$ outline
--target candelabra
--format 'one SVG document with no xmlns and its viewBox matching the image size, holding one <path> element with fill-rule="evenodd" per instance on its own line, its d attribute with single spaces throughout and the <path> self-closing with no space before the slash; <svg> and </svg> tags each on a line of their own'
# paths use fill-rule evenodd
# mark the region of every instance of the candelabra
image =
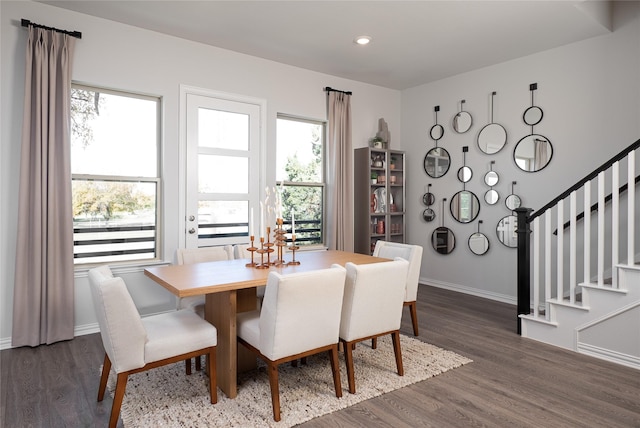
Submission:
<svg viewBox="0 0 640 428">
<path fill-rule="evenodd" d="M 251 235 L 250 238 L 251 244 L 249 248 L 246 249 L 251 253 L 251 262 L 246 264 L 245 266 L 248 267 L 256 267 L 257 265 L 254 261 L 254 254 L 258 249 L 258 248 L 254 246 L 254 239 L 255 239 L 254 235 Z"/>
<path fill-rule="evenodd" d="M 286 236 L 285 238 L 286 233 L 282 226 L 283 224 L 283 219 L 279 217 L 276 221 L 277 225 L 274 233 L 274 237 L 275 245 L 277 248 L 277 256 L 275 262 L 275 266 L 282 266 L 286 264 L 283 258 L 283 247 L 286 246 Z"/>
<path fill-rule="evenodd" d="M 295 260 L 295 254 L 298 249 L 299 251 L 299 245 L 298 247 L 295 243 L 296 238 L 295 234 L 292 234 L 292 244 L 289 248 L 292 252 L 292 261 L 288 262 L 288 265 L 300 265 L 300 262 Z"/>
</svg>

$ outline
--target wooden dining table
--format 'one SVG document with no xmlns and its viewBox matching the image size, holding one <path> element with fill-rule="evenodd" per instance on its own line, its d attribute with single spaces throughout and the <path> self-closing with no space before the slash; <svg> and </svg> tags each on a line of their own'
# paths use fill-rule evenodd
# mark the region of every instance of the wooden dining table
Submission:
<svg viewBox="0 0 640 428">
<path fill-rule="evenodd" d="M 255 367 L 256 363 L 255 355 L 251 354 L 242 347 L 237 347 L 237 332 L 236 317 L 237 313 L 253 310 L 257 308 L 256 287 L 266 286 L 268 274 L 274 272 L 285 274 L 329 268 L 334 264 L 345 265 L 348 261 L 357 264 L 365 264 L 388 261 L 390 260 L 362 254 L 331 250 L 326 251 L 315 251 L 297 252 L 295 256 L 300 265 L 271 266 L 265 269 L 258 269 L 254 267 L 246 267 L 248 259 L 241 259 L 207 262 L 192 264 L 151 267 L 145 269 L 144 274 L 178 297 L 205 295 L 205 319 L 210 322 L 217 328 L 218 336 L 216 363 L 217 380 L 219 388 L 230 398 L 235 398 L 237 394 L 237 373 Z M 291 255 L 287 254 L 290 262 Z"/>
</svg>

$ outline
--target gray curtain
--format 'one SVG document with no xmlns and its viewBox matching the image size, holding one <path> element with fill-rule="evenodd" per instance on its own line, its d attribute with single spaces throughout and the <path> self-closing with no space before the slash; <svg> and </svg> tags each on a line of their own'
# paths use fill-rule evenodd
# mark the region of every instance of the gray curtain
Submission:
<svg viewBox="0 0 640 428">
<path fill-rule="evenodd" d="M 70 115 L 71 65 L 75 40 L 68 35 L 29 26 L 26 59 L 25 95 L 21 155 L 18 212 L 18 220 L 12 330 L 12 346 L 35 346 L 74 338 L 74 291 L 73 236 L 70 160 Z"/>
<path fill-rule="evenodd" d="M 348 251 L 352 252 L 354 247 L 353 242 L 353 192 L 351 184 L 352 171 L 352 135 L 350 95 L 342 92 L 334 91 L 328 91 L 328 115 L 327 162 L 327 218 L 326 222 L 327 228 L 327 244 L 330 249 Z"/>
</svg>

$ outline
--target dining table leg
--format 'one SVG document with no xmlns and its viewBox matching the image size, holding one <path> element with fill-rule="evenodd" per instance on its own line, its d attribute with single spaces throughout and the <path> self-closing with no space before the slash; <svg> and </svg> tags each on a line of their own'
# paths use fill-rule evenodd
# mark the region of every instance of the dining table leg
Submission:
<svg viewBox="0 0 640 428">
<path fill-rule="evenodd" d="M 217 329 L 216 372 L 218 386 L 227 397 L 235 398 L 237 394 L 238 359 L 243 370 L 250 369 L 252 365 L 251 360 L 247 358 L 242 348 L 239 359 L 237 343 L 237 326 L 236 317 L 237 313 L 255 309 L 256 305 L 256 292 L 254 288 L 245 290 L 232 290 L 207 294 L 205 304 L 205 319 L 214 325 Z M 255 358 L 253 358 L 253 367 L 255 367 Z"/>
</svg>

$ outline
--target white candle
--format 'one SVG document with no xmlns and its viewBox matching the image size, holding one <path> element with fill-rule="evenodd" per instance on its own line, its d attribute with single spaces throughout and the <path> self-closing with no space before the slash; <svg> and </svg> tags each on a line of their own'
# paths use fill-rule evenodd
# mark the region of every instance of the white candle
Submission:
<svg viewBox="0 0 640 428">
<path fill-rule="evenodd" d="M 250 212 L 249 232 L 250 237 L 253 237 L 254 235 L 254 214 L 253 207 L 251 207 Z"/>
<path fill-rule="evenodd" d="M 295 214 L 293 208 L 291 211 L 292 230 L 292 235 L 295 235 Z"/>
<path fill-rule="evenodd" d="M 260 203 L 260 238 L 263 239 L 264 237 L 264 232 L 265 228 L 264 221 L 265 221 L 264 214 L 264 205 L 262 201 Z"/>
<path fill-rule="evenodd" d="M 281 181 L 280 188 L 279 196 L 278 201 L 278 209 L 277 218 L 283 218 L 282 204 L 283 192 L 283 181 Z"/>
</svg>

